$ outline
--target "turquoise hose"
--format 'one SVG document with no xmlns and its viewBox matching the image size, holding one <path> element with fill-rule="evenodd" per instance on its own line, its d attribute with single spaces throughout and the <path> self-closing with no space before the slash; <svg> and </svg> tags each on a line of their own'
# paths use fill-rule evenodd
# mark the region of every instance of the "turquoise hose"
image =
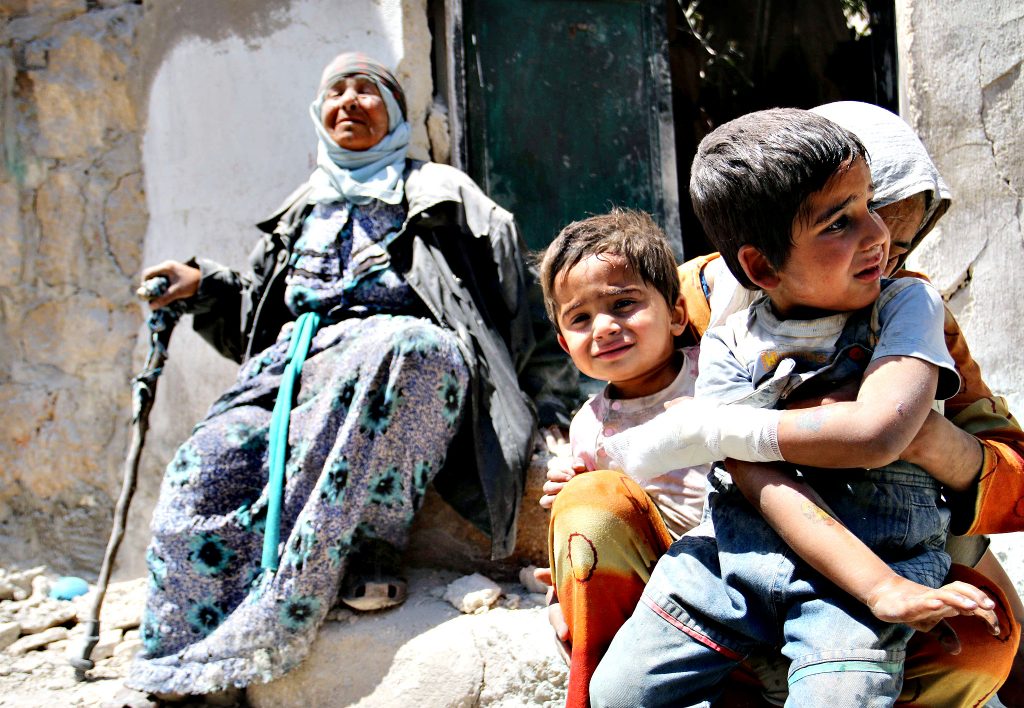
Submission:
<svg viewBox="0 0 1024 708">
<path fill-rule="evenodd" d="M 285 480 L 285 464 L 287 456 L 289 423 L 295 384 L 299 377 L 313 337 L 319 327 L 320 319 L 319 314 L 310 312 L 300 315 L 293 329 L 285 366 L 270 423 L 268 457 L 269 468 L 268 489 L 268 505 L 261 565 L 264 570 L 276 571 L 279 564 L 278 550 L 280 534 L 280 520 Z"/>
</svg>

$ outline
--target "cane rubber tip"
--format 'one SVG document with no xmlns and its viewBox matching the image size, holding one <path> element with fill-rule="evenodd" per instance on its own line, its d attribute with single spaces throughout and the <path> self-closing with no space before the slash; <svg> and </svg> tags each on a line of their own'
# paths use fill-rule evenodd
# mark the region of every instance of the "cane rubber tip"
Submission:
<svg viewBox="0 0 1024 708">
<path fill-rule="evenodd" d="M 74 668 L 75 672 L 76 680 L 80 682 L 86 680 L 86 672 L 90 670 L 95 666 L 94 662 L 89 659 L 76 657 L 73 657 L 68 659 L 69 664 Z"/>
</svg>

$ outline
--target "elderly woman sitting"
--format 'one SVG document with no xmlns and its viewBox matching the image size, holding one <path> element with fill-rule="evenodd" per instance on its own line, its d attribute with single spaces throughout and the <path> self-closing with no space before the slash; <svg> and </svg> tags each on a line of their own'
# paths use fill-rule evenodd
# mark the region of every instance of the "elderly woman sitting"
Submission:
<svg viewBox="0 0 1024 708">
<path fill-rule="evenodd" d="M 343 54 L 326 66 L 310 112 L 319 141 L 316 171 L 273 215 L 258 226 L 264 232 L 252 255 L 252 273 L 240 274 L 205 259 L 164 263 L 144 272 L 144 277 L 167 276 L 171 286 L 154 308 L 184 298 L 199 333 L 223 354 L 242 363 L 236 383 L 216 401 L 168 466 L 152 523 L 153 538 L 147 554 L 151 585 L 141 631 L 145 650 L 133 666 L 128 685 L 153 693 L 207 693 L 272 679 L 299 665 L 336 598 L 360 611 L 399 604 L 406 592 L 398 564 L 410 525 L 431 480 L 462 514 L 491 535 L 494 557 L 506 556 L 514 546 L 515 520 L 539 409 L 542 424 L 564 423 L 567 413 L 561 393 L 572 396 L 574 381 L 565 360 L 537 357 L 528 297 L 532 282 L 513 219 L 456 168 L 406 159 L 410 131 L 402 89 L 388 69 L 362 55 Z M 272 487 L 274 475 L 284 478 L 278 509 Z M 302 377 L 294 383 L 289 374 L 298 367 Z"/>
</svg>

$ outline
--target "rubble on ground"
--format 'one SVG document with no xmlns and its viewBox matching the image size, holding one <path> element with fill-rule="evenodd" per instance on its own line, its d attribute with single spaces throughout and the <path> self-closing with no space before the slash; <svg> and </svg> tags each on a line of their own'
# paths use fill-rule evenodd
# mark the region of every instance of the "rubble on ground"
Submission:
<svg viewBox="0 0 1024 708">
<path fill-rule="evenodd" d="M 450 571 L 414 570 L 410 573 L 409 598 L 401 608 L 381 612 L 357 613 L 339 606 L 331 611 L 307 661 L 294 672 L 274 682 L 231 695 L 190 700 L 178 705 L 245 705 L 260 708 L 301 705 L 357 705 L 365 708 L 403 704 L 476 707 L 557 706 L 563 703 L 568 670 L 555 651 L 546 618 L 543 595 L 516 583 L 501 585 L 480 574 L 461 577 Z M 68 658 L 82 655 L 94 590 L 71 601 L 51 599 L 49 593 L 56 576 L 41 567 L 18 571 L 0 571 L 0 705 L 156 708 L 157 702 L 123 687 L 131 662 L 141 646 L 138 630 L 145 600 L 145 579 L 110 584 L 104 601 L 99 640 L 90 656 L 95 663 L 85 682 L 79 682 Z M 524 569 L 523 577 L 532 577 L 532 569 Z M 339 673 L 339 661 L 349 669 Z"/>
</svg>

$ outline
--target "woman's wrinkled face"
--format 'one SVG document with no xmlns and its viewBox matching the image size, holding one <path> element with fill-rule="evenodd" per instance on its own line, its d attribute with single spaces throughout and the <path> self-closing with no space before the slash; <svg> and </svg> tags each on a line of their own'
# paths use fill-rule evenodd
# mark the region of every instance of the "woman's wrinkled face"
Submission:
<svg viewBox="0 0 1024 708">
<path fill-rule="evenodd" d="M 367 150 L 382 140 L 388 133 L 389 118 L 384 101 L 376 84 L 367 77 L 355 75 L 341 78 L 325 89 L 325 95 L 321 110 L 321 120 L 328 134 L 337 145 L 347 150 L 358 151 Z"/>
<path fill-rule="evenodd" d="M 888 258 L 884 270 L 884 276 L 890 276 L 896 269 L 898 263 L 911 248 L 915 237 L 923 225 L 925 214 L 925 198 L 923 193 L 920 193 L 877 209 L 876 213 L 885 223 L 891 236 Z"/>
</svg>

